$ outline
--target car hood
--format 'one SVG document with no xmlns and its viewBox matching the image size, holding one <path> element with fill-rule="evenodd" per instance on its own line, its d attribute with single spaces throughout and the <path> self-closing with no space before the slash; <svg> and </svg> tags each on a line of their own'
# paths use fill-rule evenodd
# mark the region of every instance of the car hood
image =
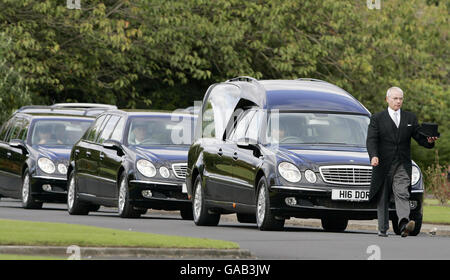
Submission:
<svg viewBox="0 0 450 280">
<path fill-rule="evenodd" d="M 325 147 L 297 147 L 279 148 L 279 153 L 282 158 L 292 160 L 298 164 L 305 164 L 321 166 L 331 164 L 339 164 L 362 165 L 370 165 L 369 156 L 365 148 L 349 147 L 333 147 L 327 146 Z"/>
<path fill-rule="evenodd" d="M 70 158 L 70 155 L 72 146 L 45 146 L 35 145 L 37 146 L 33 146 L 33 148 L 39 155 L 39 157 L 46 157 L 50 159 L 55 162 L 68 162 Z"/>
<path fill-rule="evenodd" d="M 166 146 L 164 147 L 132 147 L 130 148 L 136 152 L 137 158 L 135 159 L 143 158 L 153 162 L 157 161 L 158 162 L 187 162 L 187 158 L 188 154 L 189 146 Z"/>
</svg>

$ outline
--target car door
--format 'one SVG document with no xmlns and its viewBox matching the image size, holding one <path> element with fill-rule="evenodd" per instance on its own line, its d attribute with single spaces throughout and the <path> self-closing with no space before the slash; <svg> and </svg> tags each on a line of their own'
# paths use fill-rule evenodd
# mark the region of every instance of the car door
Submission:
<svg viewBox="0 0 450 280">
<path fill-rule="evenodd" d="M 6 182 L 5 187 L 7 192 L 10 192 L 13 197 L 19 198 L 21 193 L 22 181 L 22 167 L 26 159 L 26 153 L 20 148 L 9 146 L 8 142 L 14 139 L 19 139 L 23 140 L 23 134 L 26 129 L 28 122 L 25 118 L 18 117 L 14 119 L 13 124 L 7 137 L 5 141 L 7 145 L 5 149 L 6 150 L 5 167 Z"/>
<path fill-rule="evenodd" d="M 230 146 L 232 149 L 232 169 L 233 187 L 232 192 L 236 202 L 242 204 L 251 204 L 252 201 L 249 200 L 249 194 L 254 190 L 253 183 L 255 175 L 255 171 L 253 168 L 253 152 L 245 148 L 242 148 L 237 144 L 242 141 L 248 141 L 245 137 L 250 123 L 255 114 L 256 110 L 244 110 L 240 115 L 236 123 L 234 131 L 230 134 Z"/>
<path fill-rule="evenodd" d="M 2 193 L 5 195 L 9 195 L 7 185 L 8 177 L 9 177 L 7 172 L 8 166 L 8 160 L 6 156 L 7 152 L 8 149 L 9 151 L 9 145 L 7 141 L 6 143 L 6 138 L 8 134 L 9 130 L 13 125 L 13 119 L 10 119 L 8 122 L 4 123 L 0 132 L 0 193 Z"/>
<path fill-rule="evenodd" d="M 244 119 L 242 125 L 245 129 L 245 134 L 236 135 L 233 140 L 236 144 L 234 153 L 233 174 L 234 179 L 239 183 L 239 189 L 237 199 L 239 203 L 250 205 L 255 205 L 255 181 L 258 168 L 261 162 L 258 152 L 253 149 L 258 142 L 260 129 L 262 118 L 262 111 L 254 111 L 254 113 L 247 114 L 248 118 Z M 240 145 L 241 142 L 245 145 Z"/>
<path fill-rule="evenodd" d="M 123 131 L 124 123 L 124 119 L 117 115 L 112 115 L 108 122 L 105 126 L 98 140 L 99 148 L 100 152 L 99 157 L 98 177 L 101 181 L 99 185 L 98 196 L 104 198 L 116 198 L 118 192 L 117 183 L 117 173 L 121 166 L 122 160 L 122 156 L 115 150 L 106 148 L 102 146 L 103 142 L 110 139 L 112 134 L 116 128 Z"/>
<path fill-rule="evenodd" d="M 79 142 L 74 152 L 78 154 L 77 159 L 75 163 L 77 174 L 78 185 L 80 193 L 82 193 L 95 196 L 98 192 L 98 179 L 97 179 L 99 159 L 99 151 L 95 142 L 99 136 L 102 126 L 106 119 L 107 115 L 100 115 L 96 120 L 92 126 L 87 131 L 85 139 Z"/>
</svg>

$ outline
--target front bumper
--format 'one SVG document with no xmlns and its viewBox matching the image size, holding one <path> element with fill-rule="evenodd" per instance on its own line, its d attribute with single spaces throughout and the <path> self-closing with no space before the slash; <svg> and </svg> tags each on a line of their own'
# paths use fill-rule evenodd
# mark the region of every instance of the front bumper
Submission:
<svg viewBox="0 0 450 280">
<path fill-rule="evenodd" d="M 30 181 L 31 185 L 31 191 L 33 198 L 39 201 L 46 202 L 65 203 L 67 200 L 67 179 L 63 177 L 57 177 L 36 175 L 31 177 Z"/>
<path fill-rule="evenodd" d="M 173 210 L 190 209 L 192 204 L 188 197 L 184 181 L 174 182 L 146 181 L 146 180 L 129 180 L 130 203 L 139 208 L 149 208 L 161 210 Z M 144 191 L 151 191 L 151 197 L 146 197 L 141 193 Z"/>
<path fill-rule="evenodd" d="M 304 218 L 320 218 L 332 216 L 342 217 L 351 220 L 364 220 L 377 219 L 377 205 L 376 201 L 360 201 L 332 200 L 331 196 L 333 187 L 321 188 L 313 188 L 309 186 L 302 187 L 272 186 L 270 189 L 270 198 L 271 212 L 275 215 L 287 218 L 291 217 Z M 422 212 L 423 196 L 423 192 L 413 192 L 410 197 L 411 212 Z M 393 196 L 391 196 L 391 202 L 389 206 L 390 215 L 395 215 L 395 204 L 393 200 Z M 296 203 L 294 205 L 286 203 L 286 198 L 295 198 Z M 351 186 L 346 189 L 363 189 L 365 188 Z M 341 189 L 344 187 L 335 187 Z"/>
</svg>

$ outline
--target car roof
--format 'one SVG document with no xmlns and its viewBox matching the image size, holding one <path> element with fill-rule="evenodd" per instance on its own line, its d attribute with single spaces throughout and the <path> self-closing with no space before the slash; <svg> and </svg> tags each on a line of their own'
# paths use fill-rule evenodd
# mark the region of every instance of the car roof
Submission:
<svg viewBox="0 0 450 280">
<path fill-rule="evenodd" d="M 155 110 L 135 109 L 122 109 L 118 110 L 109 110 L 104 114 L 109 113 L 113 113 L 130 116 L 150 116 L 161 117 L 165 116 L 169 117 L 174 115 L 179 116 L 183 116 L 195 118 L 196 116 L 188 112 L 186 112 L 181 109 L 173 111 L 163 110 Z"/>
<path fill-rule="evenodd" d="M 66 103 L 67 105 L 61 103 L 48 106 L 42 105 L 36 105 L 24 106 L 18 109 L 14 114 L 20 113 L 32 116 L 42 116 L 46 115 L 53 116 L 75 116 L 95 118 L 98 115 L 108 110 L 113 109 L 117 109 L 117 107 L 113 105 L 99 104 L 101 106 L 94 106 L 95 104 L 91 105 L 91 107 L 87 106 L 85 107 L 78 107 L 74 104 L 86 104 L 84 103 Z"/>
<path fill-rule="evenodd" d="M 242 98 L 249 100 L 258 106 L 269 110 L 310 111 L 337 112 L 370 115 L 370 112 L 355 98 L 343 89 L 325 81 L 314 79 L 306 78 L 294 80 L 257 80 L 250 77 L 239 77 L 228 81 L 241 87 Z"/>
</svg>

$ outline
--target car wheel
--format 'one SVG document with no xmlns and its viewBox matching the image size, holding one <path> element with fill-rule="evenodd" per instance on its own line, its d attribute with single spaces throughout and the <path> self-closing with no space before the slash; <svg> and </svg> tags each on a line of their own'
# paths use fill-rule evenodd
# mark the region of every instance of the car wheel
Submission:
<svg viewBox="0 0 450 280">
<path fill-rule="evenodd" d="M 125 218 L 139 218 L 142 212 L 139 211 L 135 209 L 134 208 L 130 202 L 129 196 L 129 192 L 127 176 L 123 173 L 120 180 L 119 190 L 118 201 L 118 213 L 120 217 Z"/>
<path fill-rule="evenodd" d="M 198 175 L 195 181 L 194 185 L 193 210 L 193 215 L 194 223 L 198 226 L 217 226 L 219 222 L 220 218 L 220 214 L 214 213 L 209 213 L 208 209 L 205 204 L 204 197 L 204 192 L 202 186 L 202 181 L 200 175 Z"/>
<path fill-rule="evenodd" d="M 76 179 L 75 173 L 76 172 L 72 171 L 69 177 L 67 191 L 67 208 L 70 215 L 88 215 L 91 205 L 88 204 L 79 200 L 78 193 L 78 187 Z"/>
<path fill-rule="evenodd" d="M 38 202 L 34 199 L 32 194 L 30 177 L 31 177 L 28 171 L 28 169 L 26 169 L 23 176 L 22 185 L 22 207 L 26 209 L 38 209 L 42 208 L 43 203 L 42 202 Z"/>
<path fill-rule="evenodd" d="M 278 219 L 271 213 L 270 206 L 270 202 L 266 178 L 262 177 L 258 184 L 258 190 L 256 210 L 256 222 L 259 229 L 263 231 L 266 230 L 282 230 L 284 226 L 285 219 Z"/>
<path fill-rule="evenodd" d="M 327 218 L 322 218 L 321 221 L 323 229 L 328 232 L 344 232 L 347 227 L 348 223 L 348 219 L 337 217 L 325 217 Z"/>
</svg>

